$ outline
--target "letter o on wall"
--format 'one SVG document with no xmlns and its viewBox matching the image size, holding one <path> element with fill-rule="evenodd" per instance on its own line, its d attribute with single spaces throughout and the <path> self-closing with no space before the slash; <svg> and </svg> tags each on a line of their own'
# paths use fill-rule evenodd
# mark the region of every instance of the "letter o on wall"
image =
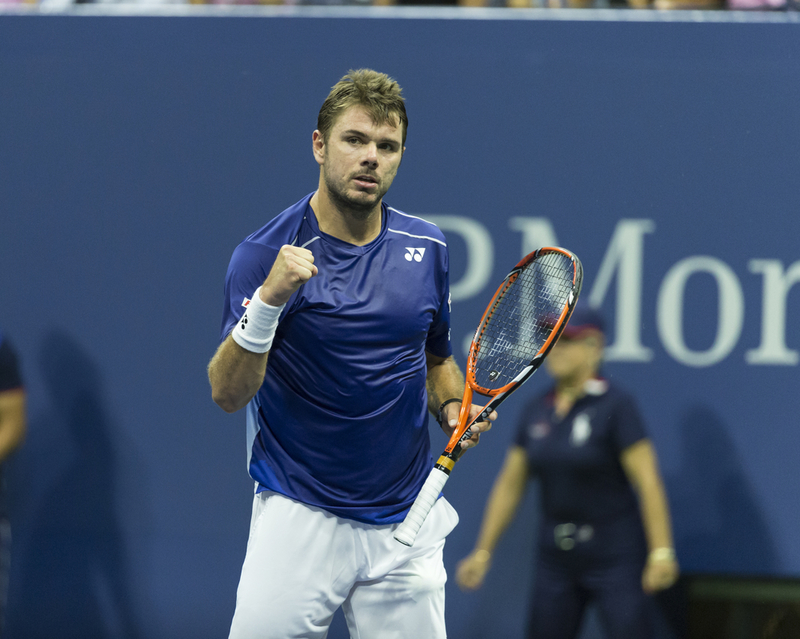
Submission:
<svg viewBox="0 0 800 639">
<path fill-rule="evenodd" d="M 725 262 L 711 256 L 692 256 L 679 261 L 666 274 L 660 288 L 657 303 L 657 324 L 660 337 L 667 352 L 676 360 L 689 366 L 698 367 L 710 366 L 722 360 L 732 351 L 739 339 L 743 325 L 744 313 L 744 298 L 740 283 L 735 273 Z M 685 343 L 683 331 L 684 307 L 684 294 L 687 281 L 694 273 L 709 273 L 716 280 L 718 292 L 718 307 L 717 330 L 714 341 L 709 349 L 702 351 L 691 351 Z"/>
</svg>

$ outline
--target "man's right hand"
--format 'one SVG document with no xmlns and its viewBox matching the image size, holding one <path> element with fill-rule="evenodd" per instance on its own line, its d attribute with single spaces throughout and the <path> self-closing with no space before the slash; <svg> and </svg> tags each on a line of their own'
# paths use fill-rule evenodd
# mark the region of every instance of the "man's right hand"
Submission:
<svg viewBox="0 0 800 639">
<path fill-rule="evenodd" d="M 305 248 L 288 245 L 282 246 L 268 275 L 260 289 L 260 297 L 263 302 L 272 306 L 280 306 L 288 301 L 291 296 L 302 285 L 318 273 L 318 269 L 314 264 L 314 257 L 311 251 Z"/>
</svg>

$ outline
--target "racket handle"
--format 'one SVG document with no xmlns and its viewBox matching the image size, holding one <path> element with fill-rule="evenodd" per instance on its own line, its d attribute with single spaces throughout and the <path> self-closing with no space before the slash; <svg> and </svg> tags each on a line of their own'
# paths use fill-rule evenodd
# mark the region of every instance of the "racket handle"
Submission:
<svg viewBox="0 0 800 639">
<path fill-rule="evenodd" d="M 415 501 L 405 519 L 398 527 L 394 533 L 394 538 L 399 542 L 407 546 L 412 546 L 421 527 L 439 496 L 450 474 L 434 466 L 422 487 Z"/>
</svg>

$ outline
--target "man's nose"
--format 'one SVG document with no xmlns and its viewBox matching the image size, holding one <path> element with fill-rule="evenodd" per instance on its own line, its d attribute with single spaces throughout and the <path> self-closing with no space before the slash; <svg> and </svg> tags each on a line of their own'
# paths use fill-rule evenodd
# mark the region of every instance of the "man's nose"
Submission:
<svg viewBox="0 0 800 639">
<path fill-rule="evenodd" d="M 363 161 L 371 166 L 376 166 L 378 162 L 377 144 L 373 142 L 370 142 L 365 145 L 365 155 Z"/>
</svg>

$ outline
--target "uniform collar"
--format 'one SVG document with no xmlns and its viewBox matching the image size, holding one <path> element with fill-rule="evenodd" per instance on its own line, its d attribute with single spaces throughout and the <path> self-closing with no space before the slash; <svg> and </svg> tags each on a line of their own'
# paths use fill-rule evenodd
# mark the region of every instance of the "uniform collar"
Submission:
<svg viewBox="0 0 800 639">
<path fill-rule="evenodd" d="M 584 385 L 584 392 L 588 395 L 599 396 L 605 394 L 608 390 L 609 384 L 605 379 L 599 378 L 593 378 L 586 381 Z"/>
</svg>

